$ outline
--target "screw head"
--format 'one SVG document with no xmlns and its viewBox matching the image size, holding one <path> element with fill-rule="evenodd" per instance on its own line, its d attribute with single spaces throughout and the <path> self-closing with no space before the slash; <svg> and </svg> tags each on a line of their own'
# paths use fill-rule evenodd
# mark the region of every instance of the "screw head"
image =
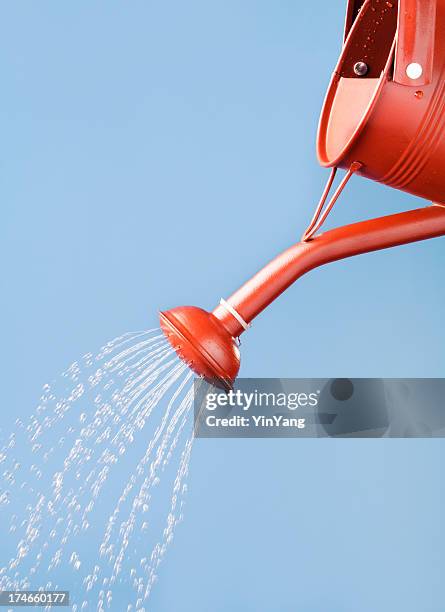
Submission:
<svg viewBox="0 0 445 612">
<path fill-rule="evenodd" d="M 368 72 L 369 68 L 367 64 L 363 61 L 359 61 L 355 63 L 353 68 L 354 72 L 357 76 L 365 76 Z"/>
</svg>

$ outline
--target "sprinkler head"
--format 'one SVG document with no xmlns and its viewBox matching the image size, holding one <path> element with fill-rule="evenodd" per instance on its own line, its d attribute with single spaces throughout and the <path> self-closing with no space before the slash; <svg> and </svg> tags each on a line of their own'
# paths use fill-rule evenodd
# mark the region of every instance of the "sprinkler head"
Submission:
<svg viewBox="0 0 445 612">
<path fill-rule="evenodd" d="M 189 306 L 182 306 L 160 313 L 160 322 L 162 330 L 180 358 L 199 376 L 218 387 L 230 390 L 238 373 L 240 362 L 240 356 L 237 343 L 220 321 L 212 314 L 200 308 Z"/>
</svg>

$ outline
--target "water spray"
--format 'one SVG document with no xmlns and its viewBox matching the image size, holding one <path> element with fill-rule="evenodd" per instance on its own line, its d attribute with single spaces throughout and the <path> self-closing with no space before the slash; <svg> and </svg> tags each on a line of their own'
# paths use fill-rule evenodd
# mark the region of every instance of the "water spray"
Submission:
<svg viewBox="0 0 445 612">
<path fill-rule="evenodd" d="M 318 159 L 322 166 L 332 168 L 331 173 L 313 218 L 300 241 L 280 254 L 227 299 L 223 299 L 211 313 L 193 306 L 182 306 L 160 313 L 161 327 L 175 351 L 198 375 L 220 387 L 231 389 L 240 366 L 239 336 L 247 330 L 254 318 L 302 275 L 318 266 L 357 255 L 445 235 L 445 61 L 445 0 L 348 0 L 344 45 L 329 86 L 320 119 L 317 142 Z M 433 204 L 415 210 L 364 221 L 320 233 L 321 228 L 347 183 L 354 173 L 429 200 Z M 338 168 L 347 172 L 327 204 Z"/>
</svg>

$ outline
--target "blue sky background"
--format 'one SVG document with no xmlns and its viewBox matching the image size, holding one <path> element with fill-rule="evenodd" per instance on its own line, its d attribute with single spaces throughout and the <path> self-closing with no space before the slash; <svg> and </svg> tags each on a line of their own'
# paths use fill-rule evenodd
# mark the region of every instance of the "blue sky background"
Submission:
<svg viewBox="0 0 445 612">
<path fill-rule="evenodd" d="M 322 99 L 340 47 L 344 13 L 344 0 L 319 3 L 280 1 L 59 2 L 4 3 L 1 13 L 0 72 L 2 76 L 0 185 L 2 206 L 1 232 L 3 349 L 3 430 L 11 430 L 15 417 L 30 415 L 42 385 L 79 356 L 123 332 L 157 325 L 156 310 L 187 302 L 210 309 L 273 256 L 296 240 L 306 226 L 327 174 L 315 161 L 315 134 Z M 194 447 L 186 518 L 163 565 L 150 608 L 159 612 L 377 612 L 440 612 L 444 608 L 444 443 L 439 440 L 198 440 Z M 445 240 L 439 239 L 330 265 L 303 278 L 264 313 L 242 341 L 243 376 L 324 377 L 343 376 L 426 377 L 445 376 L 444 282 Z M 422 205 L 419 199 L 355 178 L 328 223 L 338 224 Z"/>
</svg>

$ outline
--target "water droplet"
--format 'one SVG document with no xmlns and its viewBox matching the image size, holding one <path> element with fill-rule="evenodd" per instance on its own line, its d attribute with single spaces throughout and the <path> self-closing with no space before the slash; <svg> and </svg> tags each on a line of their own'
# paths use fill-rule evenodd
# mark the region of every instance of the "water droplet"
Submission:
<svg viewBox="0 0 445 612">
<path fill-rule="evenodd" d="M 4 491 L 4 492 L 0 494 L 0 506 L 2 505 L 6 505 L 10 503 L 10 492 L 8 491 Z"/>
</svg>

